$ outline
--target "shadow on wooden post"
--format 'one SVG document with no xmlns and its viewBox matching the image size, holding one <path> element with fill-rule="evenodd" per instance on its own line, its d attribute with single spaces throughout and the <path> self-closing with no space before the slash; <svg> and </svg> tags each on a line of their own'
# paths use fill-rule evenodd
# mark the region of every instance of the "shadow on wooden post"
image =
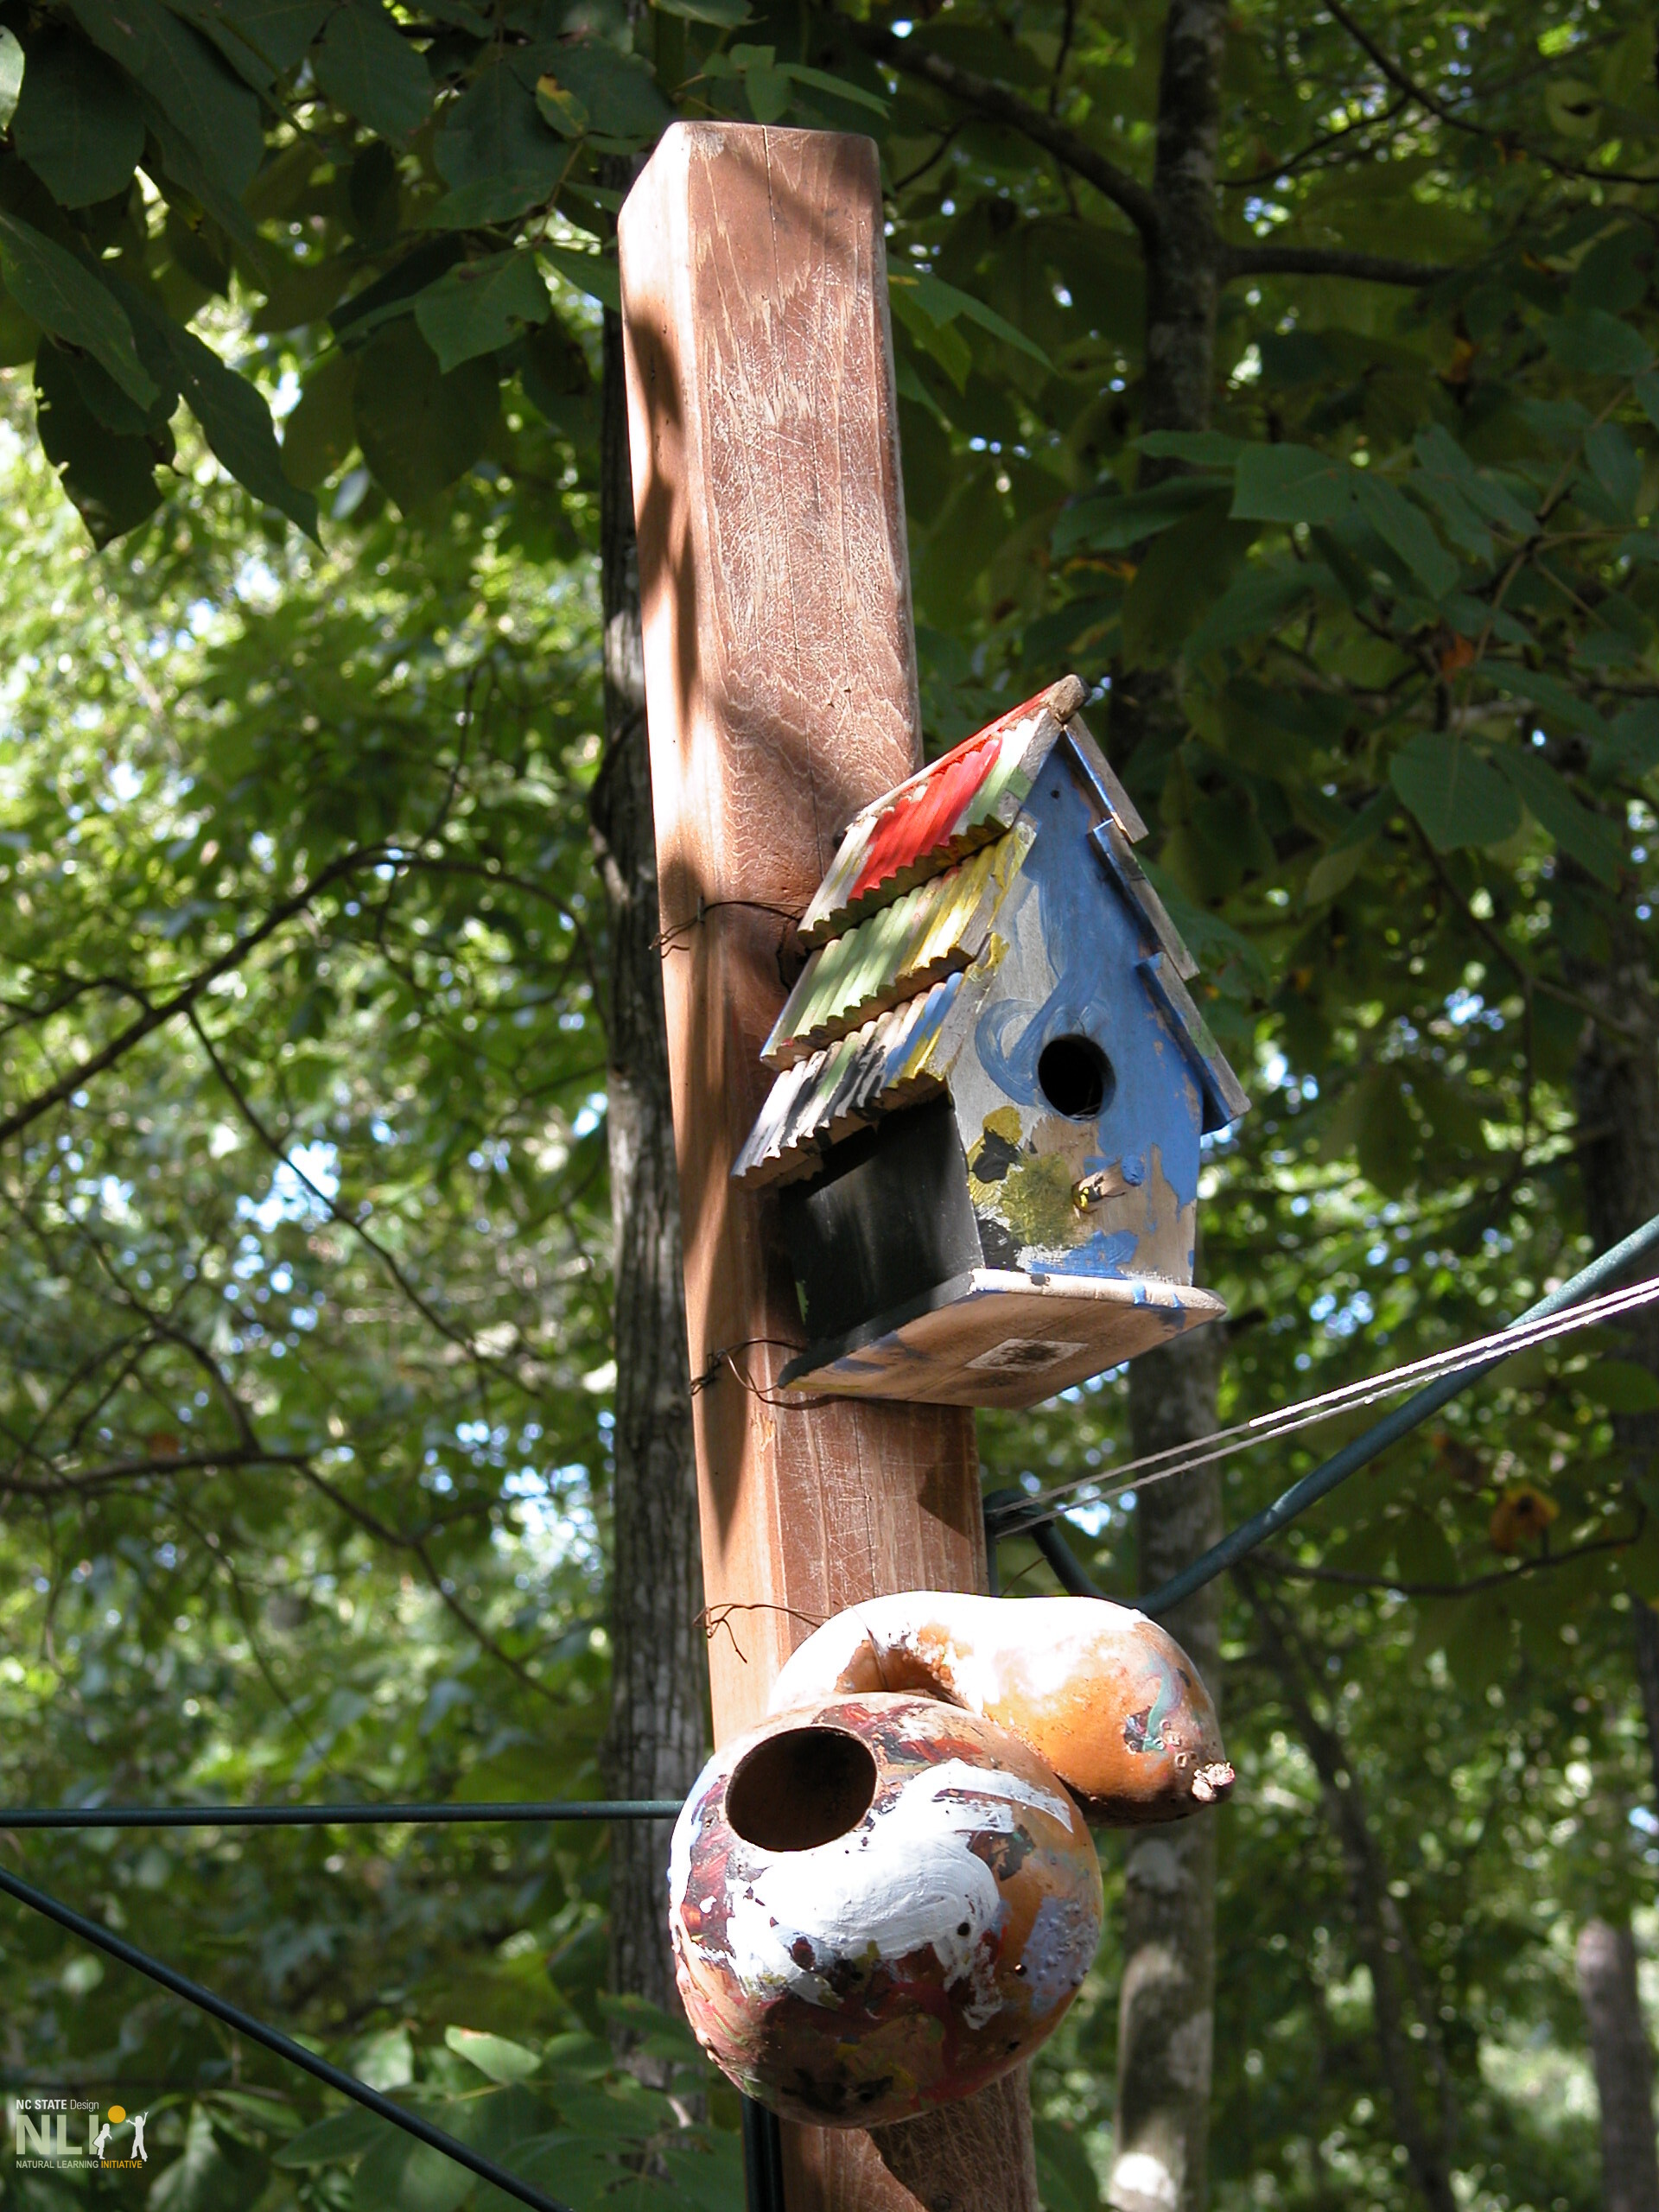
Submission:
<svg viewBox="0 0 1659 2212">
<path fill-rule="evenodd" d="M 622 210 L 620 238 L 668 1024 L 683 1217 L 706 1594 L 716 1632 L 709 1654 L 717 1741 L 758 1719 L 781 1661 L 812 1626 L 853 1603 L 906 1587 L 982 1588 L 985 1570 L 972 1414 L 938 1407 L 780 1400 L 775 1380 L 803 1333 L 769 1196 L 739 1191 L 728 1173 L 770 1081 L 757 1056 L 784 999 L 791 938 L 851 815 L 920 765 L 920 730 L 894 404 L 877 153 L 868 139 L 713 123 L 671 128 Z M 1024 2075 L 965 2103 L 883 2132 L 880 2153 L 856 2130 L 784 2129 L 789 2212 L 1037 2212 Z"/>
</svg>

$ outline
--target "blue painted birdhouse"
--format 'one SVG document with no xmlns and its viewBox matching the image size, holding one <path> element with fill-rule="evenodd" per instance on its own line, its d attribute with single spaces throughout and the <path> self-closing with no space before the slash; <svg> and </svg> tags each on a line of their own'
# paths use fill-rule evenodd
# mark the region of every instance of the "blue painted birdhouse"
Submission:
<svg viewBox="0 0 1659 2212">
<path fill-rule="evenodd" d="M 1200 1136 L 1236 1119 L 1248 1103 L 1186 989 L 1195 966 L 1132 851 L 1146 828 L 1082 721 L 1083 685 L 1069 677 L 969 740 L 855 817 L 799 929 L 810 955 L 762 1053 L 778 1077 L 733 1172 L 746 1185 L 775 1185 L 809 1343 L 782 1381 L 816 1391 L 961 1404 L 1028 1405 L 1224 1312 L 1220 1300 L 1192 1286 Z"/>
</svg>

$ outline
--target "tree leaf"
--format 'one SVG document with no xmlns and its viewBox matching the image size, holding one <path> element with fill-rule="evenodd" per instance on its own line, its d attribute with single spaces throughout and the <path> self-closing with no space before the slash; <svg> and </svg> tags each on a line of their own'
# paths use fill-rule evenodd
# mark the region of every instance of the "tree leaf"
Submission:
<svg viewBox="0 0 1659 2212">
<path fill-rule="evenodd" d="M 1145 434 L 1134 442 L 1137 450 L 1151 458 L 1173 458 L 1185 461 L 1195 467 L 1232 469 L 1247 448 L 1247 442 L 1217 431 L 1206 430 L 1196 432 L 1160 431 Z"/>
<path fill-rule="evenodd" d="M 735 28 L 750 19 L 747 0 L 652 0 L 658 13 L 726 29 Z"/>
<path fill-rule="evenodd" d="M 341 107 L 388 139 L 404 142 L 419 127 L 431 110 L 435 88 L 424 60 L 398 33 L 379 0 L 345 0 L 330 18 L 313 63 L 320 85 Z"/>
<path fill-rule="evenodd" d="M 1340 842 L 1318 857 L 1310 869 L 1303 887 L 1303 904 L 1308 906 L 1324 904 L 1338 896 L 1354 880 L 1367 859 L 1366 845 L 1362 842 Z"/>
<path fill-rule="evenodd" d="M 357 442 L 352 401 L 360 355 L 337 348 L 313 366 L 306 378 L 300 400 L 286 417 L 283 427 L 282 462 L 289 480 L 300 488 L 314 491 L 344 464 Z"/>
<path fill-rule="evenodd" d="M 239 2143 L 221 2144 L 205 2110 L 200 2105 L 192 2107 L 183 2153 L 161 2173 L 148 2192 L 149 2212 L 221 2212 L 227 2204 L 255 2202 L 270 2171 L 264 2159 Z"/>
<path fill-rule="evenodd" d="M 410 310 L 416 296 L 464 256 L 465 241 L 452 236 L 426 239 L 391 266 L 384 275 L 334 308 L 329 317 L 331 327 L 342 344 L 359 344 L 381 321 Z"/>
<path fill-rule="evenodd" d="M 24 68 L 23 49 L 15 33 L 8 28 L 0 27 L 0 131 L 9 128 L 13 119 L 19 99 Z"/>
<path fill-rule="evenodd" d="M 1419 732 L 1393 756 L 1389 772 L 1392 785 L 1437 851 L 1502 842 L 1521 826 L 1521 806 L 1510 785 L 1465 742 L 1442 732 Z"/>
<path fill-rule="evenodd" d="M 1256 534 L 1251 526 L 1228 521 L 1225 488 L 1211 483 L 1211 500 L 1156 539 L 1142 562 L 1125 598 L 1121 619 L 1124 658 L 1130 667 L 1156 665 L 1173 657 L 1205 609 L 1221 595 Z"/>
<path fill-rule="evenodd" d="M 404 2133 L 388 2131 L 387 2138 L 366 2151 L 355 2175 L 353 2195 L 357 2206 L 377 2212 L 454 2212 L 474 2186 L 472 2172 L 439 2151 Z"/>
<path fill-rule="evenodd" d="M 525 329 L 543 321 L 550 312 L 550 302 L 532 249 L 523 248 L 458 264 L 417 297 L 415 310 L 416 321 L 445 373 L 465 359 L 499 350 Z"/>
<path fill-rule="evenodd" d="M 274 2161 L 279 2167 L 296 2170 L 358 2157 L 372 2147 L 396 2136 L 393 2125 L 359 2106 L 353 2105 L 299 2132 L 276 2152 Z"/>
<path fill-rule="evenodd" d="M 854 105 L 863 107 L 885 118 L 889 112 L 889 103 L 877 95 L 850 83 L 843 78 L 804 64 L 791 62 L 783 65 L 788 75 L 796 81 Z"/>
<path fill-rule="evenodd" d="M 1601 731 L 1604 742 L 1637 774 L 1646 774 L 1659 767 L 1659 702 L 1650 701 L 1625 709 Z"/>
<path fill-rule="evenodd" d="M 924 309 L 907 285 L 890 289 L 890 305 L 896 328 L 902 327 L 918 348 L 940 365 L 959 392 L 964 392 L 973 368 L 973 356 L 966 340 L 952 324 L 938 325 Z M 918 371 L 906 360 L 902 365 L 924 391 Z"/>
<path fill-rule="evenodd" d="M 1306 446 L 1282 443 L 1248 445 L 1239 454 L 1236 465 L 1232 518 L 1238 519 L 1315 524 L 1330 522 L 1346 511 L 1354 498 L 1359 473 L 1344 461 L 1333 460 Z"/>
<path fill-rule="evenodd" d="M 1613 422 L 1595 424 L 1585 435 L 1585 455 L 1592 475 L 1623 517 L 1633 517 L 1641 486 L 1642 462 L 1626 433 Z"/>
<path fill-rule="evenodd" d="M 146 518 L 160 505 L 162 495 L 155 474 L 162 456 L 143 434 L 117 435 L 98 419 L 86 402 L 69 357 L 50 341 L 42 342 L 35 359 L 36 421 L 41 448 L 96 545 L 100 549 Z"/>
<path fill-rule="evenodd" d="M 1459 497 L 1491 521 L 1524 538 L 1533 534 L 1536 518 L 1501 483 L 1478 470 L 1469 456 L 1444 428 L 1435 423 L 1419 432 L 1414 445 L 1424 477 L 1424 488 L 1455 486 Z"/>
<path fill-rule="evenodd" d="M 1396 1065 L 1385 1064 L 1373 1068 L 1359 1084 L 1354 1128 L 1355 1151 L 1361 1173 L 1383 1195 L 1395 1198 L 1403 1197 L 1419 1174 L 1423 1149 L 1404 1096 L 1405 1071 Z"/>
<path fill-rule="evenodd" d="M 889 270 L 889 286 L 898 286 L 912 296 L 931 321 L 940 327 L 960 317 L 973 321 L 1002 341 L 1027 354 L 1046 368 L 1052 367 L 1046 353 L 1004 318 L 975 297 L 922 269 Z"/>
<path fill-rule="evenodd" d="M 1545 321 L 1544 334 L 1550 353 L 1561 367 L 1589 374 L 1631 378 L 1652 367 L 1654 353 L 1644 339 L 1630 324 L 1602 309 L 1590 308 Z"/>
<path fill-rule="evenodd" d="M 60 346 L 51 339 L 41 339 L 36 358 L 37 373 L 41 361 L 50 356 L 69 378 L 82 404 L 97 424 L 119 436 L 161 439 L 177 405 L 178 393 L 171 380 L 162 385 L 159 399 L 149 408 L 139 406 L 91 355 Z M 167 440 L 156 457 L 170 458 Z"/>
<path fill-rule="evenodd" d="M 1269 634 L 1311 595 L 1319 592 L 1337 596 L 1335 580 L 1322 563 L 1285 561 L 1249 565 L 1208 611 L 1185 642 L 1183 653 L 1189 664 L 1215 651 Z"/>
<path fill-rule="evenodd" d="M 250 380 L 228 368 L 213 351 L 186 327 L 176 323 L 130 286 L 124 292 L 151 331 L 169 349 L 181 393 L 195 416 L 210 450 L 233 478 L 262 501 L 285 515 L 319 543 L 317 503 L 312 494 L 293 484 L 283 471 L 282 452 L 266 401 Z"/>
<path fill-rule="evenodd" d="M 445 2029 L 446 2045 L 494 2082 L 506 2086 L 526 2079 L 538 2069 L 542 2063 L 539 2053 L 496 2035 L 452 2025 Z"/>
<path fill-rule="evenodd" d="M 1545 673 L 1490 658 L 1482 663 L 1482 670 L 1498 689 L 1513 697 L 1529 702 L 1539 713 L 1556 718 L 1573 728 L 1597 738 L 1604 736 L 1607 726 L 1592 702 L 1575 692 L 1571 686 Z"/>
<path fill-rule="evenodd" d="M 226 236 L 239 243 L 256 264 L 262 252 L 262 242 L 239 198 L 201 158 L 191 141 L 171 120 L 154 96 L 141 86 L 139 95 L 148 132 L 159 150 L 164 175 L 215 221 Z"/>
<path fill-rule="evenodd" d="M 362 353 L 353 400 L 353 415 L 359 443 L 371 472 L 405 512 L 423 505 L 461 475 L 482 454 L 499 411 L 499 383 L 493 365 L 482 360 L 467 361 L 446 377 L 411 320 L 402 320 L 378 332 Z"/>
<path fill-rule="evenodd" d="M 560 86 L 556 77 L 549 73 L 538 79 L 533 89 L 537 110 L 543 121 L 564 137 L 579 140 L 589 134 L 590 120 L 587 108 L 575 94 Z"/>
<path fill-rule="evenodd" d="M 746 96 L 755 121 L 762 124 L 778 124 L 786 113 L 794 98 L 790 72 L 770 62 L 753 62 L 742 73 Z"/>
<path fill-rule="evenodd" d="M 1431 503 L 1452 541 L 1478 563 L 1489 563 L 1493 555 L 1491 535 L 1471 497 L 1474 467 L 1450 435 L 1438 426 L 1419 434 L 1414 445 L 1419 467 L 1406 481 L 1410 492 Z"/>
<path fill-rule="evenodd" d="M 505 58 L 490 63 L 462 97 L 446 111 L 433 150 L 439 174 L 454 190 L 433 218 L 461 227 L 509 219 L 547 199 L 563 170 L 567 157 L 562 141 L 542 121 L 533 99 Z"/>
<path fill-rule="evenodd" d="M 619 269 L 615 258 L 610 255 L 589 254 L 541 244 L 536 248 L 540 258 L 569 283 L 620 315 L 621 307 Z"/>
<path fill-rule="evenodd" d="M 1198 507 L 1214 503 L 1218 488 L 1217 479 L 1199 476 L 1174 477 L 1145 492 L 1098 493 L 1074 502 L 1063 509 L 1051 536 L 1054 554 L 1061 556 L 1083 548 L 1100 551 L 1128 550 L 1188 517 Z"/>
<path fill-rule="evenodd" d="M 1360 514 L 1401 558 L 1433 598 L 1441 599 L 1457 585 L 1459 571 L 1456 560 L 1446 550 L 1422 512 L 1413 505 L 1393 483 L 1369 470 L 1359 473 L 1356 493 Z"/>
<path fill-rule="evenodd" d="M 1649 1370 L 1632 1361 L 1605 1358 L 1592 1364 L 1585 1372 L 1572 1378 L 1573 1387 L 1598 1405 L 1612 1413 L 1621 1414 L 1645 1414 L 1659 1408 L 1659 1380 Z"/>
<path fill-rule="evenodd" d="M 158 397 L 158 386 L 139 360 L 127 315 L 107 288 L 73 254 L 15 216 L 0 212 L 0 261 L 8 290 L 25 313 L 51 334 L 92 354 L 130 397 L 147 408 Z"/>
<path fill-rule="evenodd" d="M 512 54 L 510 60 L 519 81 L 536 91 L 551 82 L 555 91 L 567 94 L 586 115 L 586 129 L 616 143 L 618 149 L 642 149 L 652 145 L 673 118 L 673 110 L 660 92 L 647 64 L 639 56 L 624 54 L 603 39 L 590 37 L 550 45 L 541 42 Z"/>
<path fill-rule="evenodd" d="M 1538 753 L 1527 747 L 1508 747 L 1497 751 L 1497 762 L 1530 812 L 1554 842 L 1611 888 L 1617 886 L 1624 859 L 1622 843 L 1610 825 L 1577 800 L 1565 779 Z"/>
<path fill-rule="evenodd" d="M 328 16 L 333 0 L 167 0 L 175 11 L 184 15 L 211 37 L 228 62 L 260 91 L 298 64 Z"/>
<path fill-rule="evenodd" d="M 121 71 L 73 33 L 48 31 L 35 42 L 12 127 L 12 143 L 61 206 L 74 209 L 111 198 L 128 186 L 144 147 L 143 117 Z"/>
<path fill-rule="evenodd" d="M 264 154 L 258 101 L 201 35 L 154 0 L 68 0 L 72 10 L 89 38 L 149 93 L 189 146 L 200 164 L 233 194 L 238 196 L 251 181 Z"/>
</svg>

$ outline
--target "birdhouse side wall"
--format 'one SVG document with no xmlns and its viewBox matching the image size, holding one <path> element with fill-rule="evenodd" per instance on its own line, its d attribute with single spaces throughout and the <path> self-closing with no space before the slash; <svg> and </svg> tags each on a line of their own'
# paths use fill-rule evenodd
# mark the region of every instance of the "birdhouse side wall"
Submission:
<svg viewBox="0 0 1659 2212">
<path fill-rule="evenodd" d="M 1187 1050 L 1150 991 L 1140 963 L 1159 950 L 1151 930 L 1107 874 L 1088 836 L 1103 812 L 1063 740 L 1051 754 L 1020 817 L 1036 834 L 1020 876 L 997 915 L 981 967 L 990 973 L 949 1078 L 986 1264 L 1031 1274 L 1192 1281 L 1203 1097 Z M 1096 1111 L 1086 1110 L 1091 1053 L 1104 1094 Z M 1044 1079 L 1074 1111 L 1058 1111 Z"/>
<path fill-rule="evenodd" d="M 925 1306 L 945 1287 L 980 1264 L 981 1252 L 957 1130 L 948 1099 L 943 1098 L 893 1114 L 833 1147 L 819 1177 L 788 1185 L 779 1194 L 778 1223 L 795 1277 L 804 1325 L 813 1344 L 853 1338 L 880 1315 Z"/>
</svg>

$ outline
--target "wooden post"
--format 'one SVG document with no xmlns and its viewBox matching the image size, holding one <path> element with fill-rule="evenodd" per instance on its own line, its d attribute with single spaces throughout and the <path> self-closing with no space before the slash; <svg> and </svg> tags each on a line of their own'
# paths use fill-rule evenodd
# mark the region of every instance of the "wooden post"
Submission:
<svg viewBox="0 0 1659 2212">
<path fill-rule="evenodd" d="M 621 212 L 620 245 L 670 1050 L 682 1205 L 715 1728 L 721 1740 L 758 1719 L 781 1661 L 815 1624 L 853 1603 L 905 1587 L 982 1588 L 985 1568 L 971 1413 L 931 1407 L 779 1398 L 775 1379 L 803 1332 L 770 1198 L 734 1186 L 728 1172 L 770 1082 L 757 1055 L 785 995 L 787 943 L 854 812 L 915 770 L 921 750 L 876 149 L 863 137 L 720 124 L 678 124 L 667 132 Z M 785 2127 L 785 2170 L 791 2212 L 1037 2212 L 1024 2075 L 964 2103 L 880 2133 Z"/>
</svg>

